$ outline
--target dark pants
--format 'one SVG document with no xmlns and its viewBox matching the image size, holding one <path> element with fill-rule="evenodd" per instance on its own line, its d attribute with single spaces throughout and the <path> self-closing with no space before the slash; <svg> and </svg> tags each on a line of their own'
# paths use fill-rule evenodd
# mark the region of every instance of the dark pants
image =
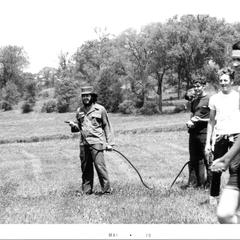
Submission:
<svg viewBox="0 0 240 240">
<path fill-rule="evenodd" d="M 209 180 L 209 174 L 208 165 L 206 157 L 204 153 L 205 153 L 206 134 L 200 134 L 190 133 L 189 138 L 189 151 L 190 155 L 189 172 L 189 184 L 196 186 L 206 186 L 206 185 Z M 205 172 L 206 174 L 207 172 L 207 178 L 206 176 Z M 195 177 L 197 179 L 194 179 L 194 175 Z"/>
<path fill-rule="evenodd" d="M 92 149 L 89 145 L 80 146 L 80 155 L 82 174 L 82 189 L 84 193 L 92 193 L 93 189 L 94 177 L 94 169 L 93 164 L 95 167 L 96 171 L 98 175 L 99 181 L 101 186 L 102 192 L 109 192 L 110 190 L 110 183 L 106 166 L 104 159 L 104 155 L 103 146 L 102 144 L 95 144 L 90 146 L 94 147 Z"/>
<path fill-rule="evenodd" d="M 215 160 L 223 156 L 229 149 L 233 144 L 233 142 L 231 141 L 229 141 L 228 137 L 220 136 L 222 137 L 217 137 L 216 140 L 214 148 L 214 160 Z M 217 197 L 215 196 L 219 196 L 220 192 L 221 180 L 221 172 L 212 172 L 211 184 L 210 189 L 210 196 Z"/>
</svg>

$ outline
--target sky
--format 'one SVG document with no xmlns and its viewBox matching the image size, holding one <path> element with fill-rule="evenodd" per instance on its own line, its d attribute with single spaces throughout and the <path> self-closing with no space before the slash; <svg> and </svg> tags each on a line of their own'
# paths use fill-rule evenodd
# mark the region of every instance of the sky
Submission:
<svg viewBox="0 0 240 240">
<path fill-rule="evenodd" d="M 129 28 L 139 29 L 145 25 L 155 22 L 164 22 L 175 15 L 181 16 L 185 14 L 208 14 L 212 17 L 223 18 L 229 23 L 240 22 L 240 0 L 0 0 L 0 47 L 8 45 L 16 45 L 24 48 L 29 58 L 30 65 L 24 70 L 35 74 L 45 66 L 54 67 L 58 67 L 58 57 L 62 52 L 72 54 L 86 41 L 97 38 L 94 28 L 106 29 L 108 33 L 116 35 Z"/>
</svg>

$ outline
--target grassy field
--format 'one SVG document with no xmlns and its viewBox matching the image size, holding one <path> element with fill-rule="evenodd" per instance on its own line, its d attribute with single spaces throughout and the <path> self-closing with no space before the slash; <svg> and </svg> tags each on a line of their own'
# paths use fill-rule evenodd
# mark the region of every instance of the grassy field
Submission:
<svg viewBox="0 0 240 240">
<path fill-rule="evenodd" d="M 146 117 L 147 116 L 132 116 L 110 115 L 111 121 L 116 132 L 116 149 L 120 150 L 137 168 L 148 185 L 153 186 L 154 190 L 149 190 L 142 185 L 136 173 L 125 160 L 116 153 L 112 152 L 105 153 L 108 168 L 113 189 L 113 194 L 105 196 L 92 195 L 88 196 L 77 196 L 75 192 L 81 190 L 81 175 L 79 155 L 79 140 L 72 135 L 68 126 L 62 121 L 74 118 L 74 114 L 39 114 L 33 113 L 24 115 L 14 111 L 0 113 L 0 128 L 2 144 L 0 144 L 0 223 L 85 223 L 132 224 L 193 223 L 197 224 L 216 223 L 215 208 L 205 203 L 208 198 L 208 192 L 200 189 L 192 189 L 182 190 L 181 186 L 187 183 L 188 172 L 186 168 L 172 189 L 168 189 L 183 165 L 188 159 L 188 136 L 184 124 L 189 117 L 189 113 Z M 95 191 L 101 190 L 97 179 L 95 177 Z M 62 135 L 66 138 L 59 139 Z"/>
</svg>

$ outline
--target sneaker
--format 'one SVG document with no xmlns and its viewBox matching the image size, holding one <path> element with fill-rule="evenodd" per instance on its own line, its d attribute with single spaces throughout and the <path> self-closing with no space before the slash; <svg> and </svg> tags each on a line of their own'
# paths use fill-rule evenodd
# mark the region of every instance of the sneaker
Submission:
<svg viewBox="0 0 240 240">
<path fill-rule="evenodd" d="M 218 204 L 219 198 L 217 195 L 216 197 L 210 196 L 209 199 L 209 204 L 215 206 L 219 205 Z"/>
<path fill-rule="evenodd" d="M 87 195 L 89 195 L 93 194 L 93 191 L 91 190 L 84 193 Z"/>
<path fill-rule="evenodd" d="M 114 192 L 113 191 L 111 187 L 109 190 L 102 192 L 104 191 L 99 192 L 95 192 L 95 195 L 100 195 L 98 196 L 105 195 L 110 195 Z"/>
</svg>

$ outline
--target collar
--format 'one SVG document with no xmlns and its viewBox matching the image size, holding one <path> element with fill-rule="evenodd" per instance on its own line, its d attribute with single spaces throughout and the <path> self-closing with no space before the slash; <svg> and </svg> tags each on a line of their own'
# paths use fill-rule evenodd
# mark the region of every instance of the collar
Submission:
<svg viewBox="0 0 240 240">
<path fill-rule="evenodd" d="M 86 109 L 87 108 L 83 107 L 84 111 L 86 114 L 87 115 L 88 115 L 94 111 L 97 110 L 99 110 L 99 108 L 97 104 L 95 102 L 94 105 L 93 103 L 88 111 L 86 111 Z"/>
</svg>

